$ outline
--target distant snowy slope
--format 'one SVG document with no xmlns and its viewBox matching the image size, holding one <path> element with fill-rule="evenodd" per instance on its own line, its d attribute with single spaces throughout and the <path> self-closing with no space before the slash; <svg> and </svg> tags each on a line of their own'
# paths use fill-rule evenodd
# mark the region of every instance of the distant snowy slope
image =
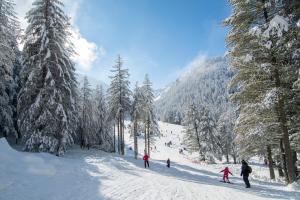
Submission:
<svg viewBox="0 0 300 200">
<path fill-rule="evenodd" d="M 233 72 L 229 69 L 227 60 L 221 56 L 213 59 L 206 58 L 202 62 L 193 64 L 194 66 L 185 71 L 176 81 L 170 84 L 156 98 L 155 104 L 157 109 L 158 116 L 164 121 L 174 123 L 180 123 L 184 116 L 186 109 L 192 102 L 199 103 L 207 107 L 217 115 L 226 109 L 228 101 L 228 91 L 227 86 L 230 79 L 233 75 Z"/>
<path fill-rule="evenodd" d="M 154 93 L 155 98 L 154 101 L 158 101 L 161 97 L 165 95 L 171 87 L 172 86 L 172 82 L 171 84 L 169 84 L 163 88 L 161 89 L 155 90 Z"/>
</svg>

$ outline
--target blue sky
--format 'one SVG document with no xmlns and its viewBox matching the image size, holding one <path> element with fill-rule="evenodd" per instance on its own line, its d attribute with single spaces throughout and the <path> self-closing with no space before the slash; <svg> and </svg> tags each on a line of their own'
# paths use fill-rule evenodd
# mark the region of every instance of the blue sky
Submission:
<svg viewBox="0 0 300 200">
<path fill-rule="evenodd" d="M 109 79 L 110 69 L 119 53 L 123 58 L 125 67 L 129 68 L 132 85 L 137 81 L 142 82 L 145 73 L 148 73 L 153 83 L 155 89 L 160 88 L 170 82 L 174 81 L 185 68 L 192 62 L 204 55 L 209 57 L 216 56 L 222 56 L 226 50 L 225 44 L 226 28 L 222 27 L 222 20 L 229 16 L 230 12 L 230 8 L 226 0 L 63 0 L 66 6 L 67 13 L 72 17 L 72 21 L 78 40 L 74 40 L 78 48 L 78 54 L 82 57 L 84 61 L 79 63 L 77 67 L 78 71 L 105 82 L 109 84 Z M 21 13 L 26 1 L 28 6 L 32 0 L 17 0 L 17 5 Z"/>
</svg>

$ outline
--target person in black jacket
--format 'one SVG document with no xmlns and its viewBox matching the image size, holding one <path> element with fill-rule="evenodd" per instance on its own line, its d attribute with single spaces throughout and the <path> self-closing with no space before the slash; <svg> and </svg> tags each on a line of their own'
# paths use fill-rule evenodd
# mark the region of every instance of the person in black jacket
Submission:
<svg viewBox="0 0 300 200">
<path fill-rule="evenodd" d="M 248 178 L 249 176 L 250 171 L 248 165 L 248 163 L 244 160 L 242 160 L 241 175 L 242 177 L 243 175 L 243 179 L 245 183 L 246 187 L 246 188 L 250 188 L 250 183 Z"/>
</svg>

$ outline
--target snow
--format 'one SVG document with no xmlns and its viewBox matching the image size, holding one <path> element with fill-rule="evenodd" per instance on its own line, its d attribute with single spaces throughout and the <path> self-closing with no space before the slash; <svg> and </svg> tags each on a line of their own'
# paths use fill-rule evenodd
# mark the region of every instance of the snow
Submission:
<svg viewBox="0 0 300 200">
<path fill-rule="evenodd" d="M 150 156 L 150 169 L 144 169 L 140 154 L 138 160 L 133 159 L 133 152 L 128 149 L 133 146 L 133 140 L 126 132 L 125 137 L 127 146 L 126 151 L 126 156 L 122 157 L 116 154 L 109 154 L 95 149 L 83 150 L 77 147 L 68 152 L 62 158 L 43 153 L 37 153 L 17 152 L 8 145 L 5 139 L 0 139 L 0 200 L 36 200 L 40 199 L 47 200 L 64 200 L 69 199 L 78 200 L 121 199 L 119 200 L 131 199 L 164 200 L 179 199 L 191 200 L 196 199 L 219 200 L 240 199 L 247 200 L 276 199 L 300 199 L 300 194 L 297 183 L 287 187 L 280 183 L 267 181 L 268 173 L 267 167 L 258 163 L 251 163 L 253 171 L 250 178 L 252 189 L 246 189 L 240 175 L 240 165 L 218 163 L 211 165 L 197 161 L 194 156 L 185 151 L 182 155 L 178 153 L 179 148 L 183 148 L 182 142 L 183 132 L 182 126 L 158 122 L 162 133 L 161 137 L 157 138 Z M 218 182 L 221 178 L 220 170 L 227 165 L 234 174 L 230 179 L 234 184 L 229 184 Z M 143 136 L 139 137 L 139 152 L 143 152 Z M 166 158 L 171 158 L 171 168 L 166 167 Z M 170 140 L 174 144 L 169 147 L 164 144 Z M 257 162 L 258 158 L 252 161 Z"/>
<path fill-rule="evenodd" d="M 267 92 L 267 94 L 266 94 L 264 99 L 262 103 L 262 105 L 266 107 L 267 108 L 269 108 L 275 104 L 275 102 L 277 102 L 279 92 L 277 88 L 275 88 Z"/>
<path fill-rule="evenodd" d="M 158 101 L 161 97 L 160 95 L 158 96 L 154 99 L 154 101 Z"/>
<path fill-rule="evenodd" d="M 300 184 L 296 182 L 293 183 L 287 186 L 288 190 L 293 191 L 299 191 L 300 189 Z"/>
<path fill-rule="evenodd" d="M 159 101 L 157 100 L 161 99 L 161 97 L 165 94 L 171 89 L 171 85 L 166 86 L 165 88 L 158 90 L 154 91 L 155 95 L 154 101 Z"/>
<path fill-rule="evenodd" d="M 267 41 L 264 46 L 268 49 L 271 49 L 272 45 L 272 41 Z"/>
<path fill-rule="evenodd" d="M 246 54 L 246 57 L 245 55 L 243 59 L 244 61 L 245 62 L 249 62 L 253 60 L 253 56 L 250 54 Z"/>
<path fill-rule="evenodd" d="M 266 2 L 264 6 L 266 8 L 268 8 L 272 6 L 271 2 Z"/>
<path fill-rule="evenodd" d="M 256 36 L 260 36 L 261 34 L 261 30 L 258 26 L 254 26 L 254 27 L 250 29 L 249 34 L 250 32 L 250 35 Z"/>
<path fill-rule="evenodd" d="M 289 28 L 288 21 L 287 19 L 281 16 L 277 15 L 275 15 L 269 23 L 268 29 L 264 31 L 263 36 L 267 38 L 270 38 L 270 35 L 277 35 L 277 37 L 282 37 L 283 33 L 283 32 L 287 32 Z"/>
</svg>

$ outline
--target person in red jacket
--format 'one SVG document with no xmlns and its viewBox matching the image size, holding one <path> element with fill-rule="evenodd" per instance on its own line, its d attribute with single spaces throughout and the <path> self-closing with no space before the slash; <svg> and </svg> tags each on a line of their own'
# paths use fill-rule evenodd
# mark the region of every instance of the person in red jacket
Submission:
<svg viewBox="0 0 300 200">
<path fill-rule="evenodd" d="M 229 168 L 228 167 L 224 167 L 226 168 L 221 171 L 220 172 L 220 173 L 223 172 L 223 181 L 226 182 L 230 182 L 228 177 L 229 173 L 232 175 L 233 175 L 229 170 Z"/>
<path fill-rule="evenodd" d="M 143 157 L 145 169 L 148 165 L 148 169 L 149 167 L 149 163 L 148 159 L 149 161 L 149 156 L 145 153 L 144 157 Z"/>
</svg>

